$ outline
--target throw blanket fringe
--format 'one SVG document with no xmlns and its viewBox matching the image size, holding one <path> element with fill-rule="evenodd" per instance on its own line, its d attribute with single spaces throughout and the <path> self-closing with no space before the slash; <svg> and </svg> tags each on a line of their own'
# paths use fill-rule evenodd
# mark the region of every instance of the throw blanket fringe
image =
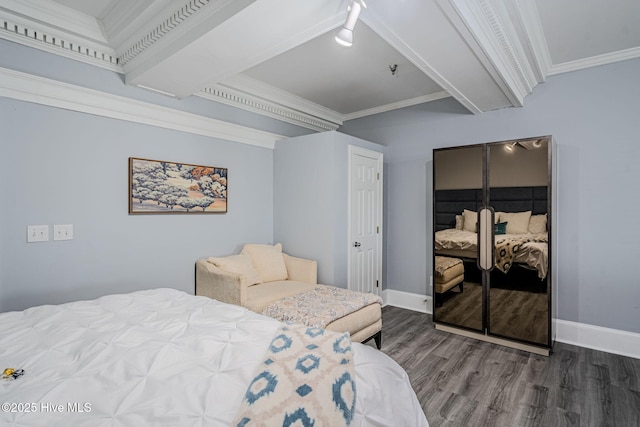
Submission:
<svg viewBox="0 0 640 427">
<path fill-rule="evenodd" d="M 264 308 L 262 314 L 284 322 L 297 323 L 312 327 L 325 328 L 329 323 L 354 312 L 368 305 L 376 303 L 382 304 L 382 300 L 379 296 L 369 293 L 358 292 L 326 285 L 318 285 L 313 289 L 278 300 Z"/>
<path fill-rule="evenodd" d="M 314 328 L 297 325 L 283 325 L 276 333 L 268 349 L 263 362 L 259 366 L 248 388 L 232 426 L 237 427 L 325 426 L 338 427 L 350 425 L 354 415 L 356 399 L 355 371 L 351 341 L 347 333 L 342 334 L 318 328 Z"/>
</svg>

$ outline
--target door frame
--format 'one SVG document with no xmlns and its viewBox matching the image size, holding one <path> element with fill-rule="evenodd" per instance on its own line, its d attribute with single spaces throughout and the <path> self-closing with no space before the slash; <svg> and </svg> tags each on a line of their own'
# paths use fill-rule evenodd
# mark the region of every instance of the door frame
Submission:
<svg viewBox="0 0 640 427">
<path fill-rule="evenodd" d="M 348 187 L 347 192 L 348 196 L 347 205 L 348 209 L 347 240 L 347 288 L 352 289 L 351 271 L 352 265 L 352 252 L 351 248 L 352 236 L 352 229 L 351 225 L 352 213 L 352 160 L 355 155 L 366 157 L 376 160 L 378 173 L 377 186 L 376 190 L 378 194 L 377 205 L 376 209 L 377 213 L 379 231 L 377 234 L 376 244 L 377 256 L 377 268 L 376 275 L 378 283 L 378 287 L 374 287 L 375 291 L 378 296 L 382 296 L 383 280 L 383 234 L 384 230 L 383 225 L 383 181 L 384 177 L 383 170 L 383 161 L 384 157 L 383 153 L 348 144 Z"/>
</svg>

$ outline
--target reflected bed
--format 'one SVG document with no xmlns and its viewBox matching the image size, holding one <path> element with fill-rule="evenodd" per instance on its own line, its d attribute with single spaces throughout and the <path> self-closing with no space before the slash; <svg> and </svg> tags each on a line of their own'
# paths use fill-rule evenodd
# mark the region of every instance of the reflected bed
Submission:
<svg viewBox="0 0 640 427">
<path fill-rule="evenodd" d="M 547 233 L 538 233 L 534 234 L 507 234 L 495 236 L 495 255 L 496 267 L 506 273 L 515 262 L 536 270 L 539 278 L 545 279 L 548 269 L 548 250 Z M 469 231 L 454 229 L 447 229 L 435 232 L 435 249 L 436 255 L 448 256 L 473 259 L 477 258 L 477 233 Z"/>
</svg>

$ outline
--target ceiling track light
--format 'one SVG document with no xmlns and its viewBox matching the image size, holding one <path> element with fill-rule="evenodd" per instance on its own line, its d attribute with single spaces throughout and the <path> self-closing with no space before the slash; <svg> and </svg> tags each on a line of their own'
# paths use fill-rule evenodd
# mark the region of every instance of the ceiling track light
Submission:
<svg viewBox="0 0 640 427">
<path fill-rule="evenodd" d="M 347 19 L 344 25 L 335 37 L 336 42 L 344 46 L 350 47 L 353 43 L 353 30 L 360 14 L 362 7 L 366 7 L 364 0 L 352 0 L 348 7 L 348 14 Z"/>
<path fill-rule="evenodd" d="M 510 144 L 505 145 L 504 148 L 505 150 L 509 152 L 513 152 L 514 150 L 514 149 L 518 143 L 517 141 Z"/>
</svg>

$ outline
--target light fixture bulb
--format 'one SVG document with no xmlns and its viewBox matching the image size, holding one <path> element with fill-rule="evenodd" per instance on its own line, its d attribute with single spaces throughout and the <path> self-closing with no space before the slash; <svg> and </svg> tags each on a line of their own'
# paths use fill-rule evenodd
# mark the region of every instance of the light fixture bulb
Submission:
<svg viewBox="0 0 640 427">
<path fill-rule="evenodd" d="M 342 45 L 347 47 L 352 46 L 353 42 L 353 35 L 352 31 L 346 28 L 342 28 L 335 37 L 336 42 L 337 42 Z"/>
<path fill-rule="evenodd" d="M 504 146 L 504 149 L 509 152 L 513 152 L 514 150 L 514 148 L 517 143 L 518 142 L 513 142 L 515 143 L 508 144 Z"/>
<path fill-rule="evenodd" d="M 357 21 L 362 8 L 361 4 L 357 1 L 352 1 L 348 8 L 348 14 L 347 19 L 344 26 L 338 33 L 335 38 L 336 42 L 344 46 L 351 46 L 353 43 L 353 30 Z"/>
</svg>

